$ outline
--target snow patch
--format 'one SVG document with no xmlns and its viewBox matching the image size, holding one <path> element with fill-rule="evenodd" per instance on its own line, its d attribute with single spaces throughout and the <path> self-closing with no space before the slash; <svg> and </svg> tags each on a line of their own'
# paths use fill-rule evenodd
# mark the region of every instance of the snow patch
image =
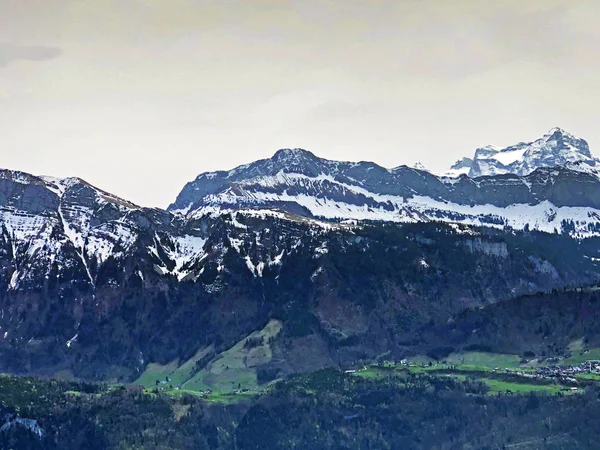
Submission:
<svg viewBox="0 0 600 450">
<path fill-rule="evenodd" d="M 501 151 L 492 156 L 492 158 L 498 161 L 503 165 L 508 165 L 513 163 L 517 161 L 523 157 L 527 150 L 525 147 L 524 149 Z"/>
<path fill-rule="evenodd" d="M 244 259 L 248 268 L 255 278 L 256 277 L 262 277 L 265 264 L 262 262 L 260 262 L 255 265 L 252 261 L 250 257 L 251 256 L 246 255 Z"/>
<path fill-rule="evenodd" d="M 76 341 L 78 337 L 78 333 L 77 333 L 70 339 L 66 342 L 67 349 L 68 348 L 70 348 L 72 344 L 72 343 L 76 342 Z"/>
</svg>

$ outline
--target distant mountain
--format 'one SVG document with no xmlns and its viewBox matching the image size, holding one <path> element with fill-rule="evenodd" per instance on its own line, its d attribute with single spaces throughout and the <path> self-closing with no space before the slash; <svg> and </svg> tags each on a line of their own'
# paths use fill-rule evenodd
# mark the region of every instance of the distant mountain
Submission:
<svg viewBox="0 0 600 450">
<path fill-rule="evenodd" d="M 412 168 L 423 171 L 428 171 L 426 167 L 420 162 L 417 162 L 412 165 Z"/>
<path fill-rule="evenodd" d="M 540 168 L 563 166 L 569 164 L 578 163 L 581 168 L 596 169 L 600 167 L 600 161 L 591 155 L 588 144 L 585 140 L 574 136 L 560 128 L 553 128 L 542 137 L 532 142 L 524 143 L 524 142 L 504 148 L 488 146 L 477 149 L 473 158 L 464 158 L 458 161 L 443 175 L 450 176 L 457 176 L 464 173 L 470 177 L 490 176 L 505 174 L 511 174 L 525 176 Z"/>
<path fill-rule="evenodd" d="M 445 172 L 446 173 L 441 174 L 442 176 L 457 177 L 461 175 L 468 175 L 470 171 L 473 164 L 473 159 L 467 157 L 463 157 L 451 166 L 450 170 Z"/>
<path fill-rule="evenodd" d="M 275 208 L 308 217 L 329 220 L 369 220 L 407 223 L 434 221 L 492 226 L 497 228 L 534 229 L 549 232 L 567 233 L 580 237 L 594 235 L 600 232 L 600 179 L 588 169 L 592 166 L 582 166 L 574 163 L 567 166 L 541 167 L 524 176 L 511 174 L 474 178 L 463 176 L 458 178 L 438 177 L 426 171 L 403 166 L 387 169 L 370 162 L 355 162 L 332 161 L 320 158 L 308 151 L 300 149 L 282 149 L 272 157 L 226 171 L 204 173 L 186 185 L 169 210 L 189 218 L 217 211 L 234 211 L 241 208 Z M 464 173 L 469 164 L 483 164 L 466 158 L 455 165 L 455 171 Z M 554 135 L 548 137 L 547 143 L 561 141 L 564 147 L 573 145 Z M 569 138 L 568 142 L 582 143 Z"/>
</svg>

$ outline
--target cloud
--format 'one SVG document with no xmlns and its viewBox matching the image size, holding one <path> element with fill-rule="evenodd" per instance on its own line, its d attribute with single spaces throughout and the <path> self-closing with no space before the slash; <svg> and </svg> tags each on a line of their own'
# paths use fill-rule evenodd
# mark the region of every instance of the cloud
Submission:
<svg viewBox="0 0 600 450">
<path fill-rule="evenodd" d="M 0 43 L 0 67 L 5 67 L 14 62 L 19 61 L 44 61 L 57 58 L 62 54 L 62 50 L 56 47 L 42 46 L 26 46 L 7 43 Z"/>
</svg>

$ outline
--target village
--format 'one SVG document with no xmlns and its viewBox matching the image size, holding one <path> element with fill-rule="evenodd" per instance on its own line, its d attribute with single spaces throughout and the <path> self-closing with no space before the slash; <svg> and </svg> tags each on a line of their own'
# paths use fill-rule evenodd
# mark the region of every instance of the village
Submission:
<svg viewBox="0 0 600 450">
<path fill-rule="evenodd" d="M 495 367 L 490 371 L 495 372 L 504 371 L 504 373 L 511 374 L 528 378 L 541 379 L 562 379 L 569 381 L 576 382 L 576 375 L 589 374 L 600 375 L 600 360 L 588 360 L 576 365 L 570 365 L 560 366 L 556 365 L 522 368 L 505 368 Z M 444 361 L 437 363 L 430 362 L 427 364 L 423 363 L 417 364 L 406 359 L 400 361 L 399 366 L 429 368 L 459 370 L 459 365 L 448 364 Z M 394 367 L 399 364 L 387 361 L 382 364 Z"/>
<path fill-rule="evenodd" d="M 525 366 L 515 365 L 510 367 L 496 366 L 489 364 L 478 365 L 459 363 L 454 363 L 444 360 L 437 362 L 431 360 L 423 361 L 420 357 L 415 360 L 403 359 L 399 362 L 393 361 L 381 361 L 375 364 L 344 370 L 345 373 L 365 377 L 378 373 L 383 376 L 388 370 L 446 375 L 466 379 L 463 377 L 474 377 L 494 387 L 493 392 L 512 394 L 517 386 L 519 390 L 530 391 L 542 390 L 547 388 L 547 392 L 555 393 L 560 392 L 575 393 L 582 391 L 584 386 L 591 382 L 600 381 L 600 360 L 587 360 L 580 363 L 561 366 L 557 365 L 539 366 Z"/>
<path fill-rule="evenodd" d="M 589 360 L 578 365 L 558 366 L 545 366 L 536 368 L 535 374 L 533 374 L 512 369 L 505 369 L 505 372 L 510 373 L 515 373 L 521 376 L 532 376 L 543 379 L 563 379 L 574 382 L 576 381 L 575 376 L 585 374 L 591 374 L 600 375 L 600 361 L 596 360 Z"/>
</svg>

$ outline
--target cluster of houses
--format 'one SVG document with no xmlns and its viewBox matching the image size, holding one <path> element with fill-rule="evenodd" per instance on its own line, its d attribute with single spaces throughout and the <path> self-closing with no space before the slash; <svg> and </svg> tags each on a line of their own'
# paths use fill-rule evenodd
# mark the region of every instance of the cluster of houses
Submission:
<svg viewBox="0 0 600 450">
<path fill-rule="evenodd" d="M 526 372 L 522 370 L 505 368 L 504 373 L 513 374 L 521 377 L 542 380 L 558 380 L 563 383 L 565 382 L 575 384 L 579 383 L 575 376 L 581 374 L 596 374 L 600 375 L 600 361 L 594 360 L 588 360 L 578 365 L 560 366 L 546 366 L 536 368 L 535 372 Z M 579 387 L 567 387 L 562 390 L 577 391 Z M 500 371 L 500 368 L 494 368 L 494 372 Z"/>
<path fill-rule="evenodd" d="M 535 378 L 550 379 L 560 378 L 572 382 L 578 381 L 573 377 L 580 374 L 600 374 L 600 361 L 594 360 L 589 360 L 578 365 L 560 366 L 550 366 L 538 367 L 534 373 L 528 372 L 523 372 L 518 370 L 504 369 L 506 373 L 513 373 L 520 376 Z"/>
<path fill-rule="evenodd" d="M 559 379 L 564 382 L 577 383 L 576 379 L 572 377 L 573 373 L 569 373 L 564 370 L 566 368 L 558 367 L 543 367 L 538 369 L 534 372 L 527 372 L 522 370 L 505 368 L 504 373 L 516 375 L 520 377 L 541 380 L 552 380 Z M 501 370 L 498 368 L 494 368 L 494 373 Z"/>
</svg>

